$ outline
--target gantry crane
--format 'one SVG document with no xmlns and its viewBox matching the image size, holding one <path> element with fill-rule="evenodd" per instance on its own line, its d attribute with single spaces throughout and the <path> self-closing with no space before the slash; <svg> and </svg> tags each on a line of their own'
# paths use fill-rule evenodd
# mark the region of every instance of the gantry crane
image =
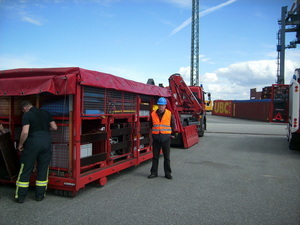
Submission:
<svg viewBox="0 0 300 225">
<path fill-rule="evenodd" d="M 297 44 L 299 44 L 300 42 L 300 0 L 296 0 L 289 11 L 287 11 L 287 6 L 283 7 L 282 6 L 281 18 L 278 22 L 280 26 L 280 28 L 277 35 L 278 41 L 277 50 L 278 54 L 277 63 L 277 84 L 284 84 L 284 75 L 285 53 L 285 49 L 288 48 L 296 48 Z M 296 32 L 296 40 L 290 42 L 290 43 L 287 47 L 285 44 L 285 34 L 288 32 Z"/>
</svg>

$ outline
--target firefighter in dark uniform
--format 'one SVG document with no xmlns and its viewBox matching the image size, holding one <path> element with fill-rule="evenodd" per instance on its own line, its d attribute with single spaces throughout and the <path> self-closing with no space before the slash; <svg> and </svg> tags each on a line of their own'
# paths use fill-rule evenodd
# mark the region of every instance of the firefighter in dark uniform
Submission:
<svg viewBox="0 0 300 225">
<path fill-rule="evenodd" d="M 160 150 L 162 149 L 163 154 L 164 158 L 164 166 L 165 178 L 172 179 L 171 173 L 170 158 L 170 148 L 172 131 L 174 131 L 175 125 L 174 118 L 171 112 L 167 108 L 166 110 L 167 101 L 164 97 L 159 98 L 157 104 L 159 108 L 151 113 L 150 124 L 152 129 L 153 145 L 153 151 L 152 166 L 150 172 L 152 173 L 148 177 L 149 179 L 154 178 L 158 176 L 158 169 Z"/>
<path fill-rule="evenodd" d="M 21 104 L 22 110 L 24 113 L 22 119 L 22 130 L 18 147 L 18 150 L 22 152 L 20 159 L 21 165 L 20 171 L 18 177 L 16 184 L 16 189 L 15 198 L 18 203 L 23 203 L 29 188 L 29 182 L 31 174 L 34 168 L 35 161 L 37 161 L 36 193 L 35 196 L 37 201 L 41 201 L 44 197 L 48 182 L 48 170 L 51 158 L 51 141 L 50 130 L 57 130 L 57 126 L 55 122 L 49 112 L 39 109 L 35 107 L 28 101 L 23 101 Z"/>
</svg>

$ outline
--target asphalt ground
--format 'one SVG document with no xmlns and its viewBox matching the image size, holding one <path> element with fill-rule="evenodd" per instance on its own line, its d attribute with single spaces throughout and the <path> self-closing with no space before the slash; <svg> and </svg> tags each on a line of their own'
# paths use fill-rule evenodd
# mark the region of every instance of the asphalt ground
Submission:
<svg viewBox="0 0 300 225">
<path fill-rule="evenodd" d="M 136 167 L 130 168 L 108 177 L 108 182 L 104 187 L 98 188 L 92 184 L 81 190 L 75 198 L 71 198 L 56 196 L 53 191 L 49 190 L 45 199 L 40 202 L 34 201 L 34 189 L 32 188 L 23 204 L 16 203 L 13 198 L 15 189 L 13 185 L 0 185 L 1 198 L 0 203 L 0 224 L 45 225 L 51 224 L 56 225 L 102 224 L 106 225 L 123 224 L 133 225 L 137 224 L 180 225 L 186 224 L 197 225 L 229 225 L 233 224 L 250 225 L 300 225 L 300 151 L 289 151 L 285 131 L 285 124 L 278 124 L 236 119 L 208 115 L 208 126 L 205 135 L 198 144 L 188 149 L 171 148 L 171 161 L 173 180 L 164 179 L 162 157 L 160 162 L 159 177 L 147 180 L 152 162 L 148 161 Z"/>
</svg>

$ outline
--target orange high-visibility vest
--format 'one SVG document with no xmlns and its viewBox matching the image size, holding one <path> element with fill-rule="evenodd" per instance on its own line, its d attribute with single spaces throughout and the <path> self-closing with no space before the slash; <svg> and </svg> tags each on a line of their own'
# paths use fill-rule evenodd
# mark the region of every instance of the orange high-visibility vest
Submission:
<svg viewBox="0 0 300 225">
<path fill-rule="evenodd" d="M 169 110 L 165 109 L 165 112 L 161 120 L 160 120 L 158 115 L 157 115 L 156 111 L 153 111 L 151 115 L 153 124 L 152 130 L 152 134 L 160 134 L 158 133 L 167 134 L 171 134 L 172 130 L 171 125 L 171 113 Z"/>
</svg>

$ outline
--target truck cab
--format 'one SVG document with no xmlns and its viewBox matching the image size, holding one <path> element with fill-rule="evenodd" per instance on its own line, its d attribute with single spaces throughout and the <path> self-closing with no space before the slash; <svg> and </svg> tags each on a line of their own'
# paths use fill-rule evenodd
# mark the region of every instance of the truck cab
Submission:
<svg viewBox="0 0 300 225">
<path fill-rule="evenodd" d="M 206 112 L 210 112 L 212 111 L 212 107 L 211 94 L 209 92 L 205 92 L 203 89 L 202 85 L 200 86 L 189 86 L 189 87 L 198 101 L 202 106 L 204 108 Z"/>
</svg>

